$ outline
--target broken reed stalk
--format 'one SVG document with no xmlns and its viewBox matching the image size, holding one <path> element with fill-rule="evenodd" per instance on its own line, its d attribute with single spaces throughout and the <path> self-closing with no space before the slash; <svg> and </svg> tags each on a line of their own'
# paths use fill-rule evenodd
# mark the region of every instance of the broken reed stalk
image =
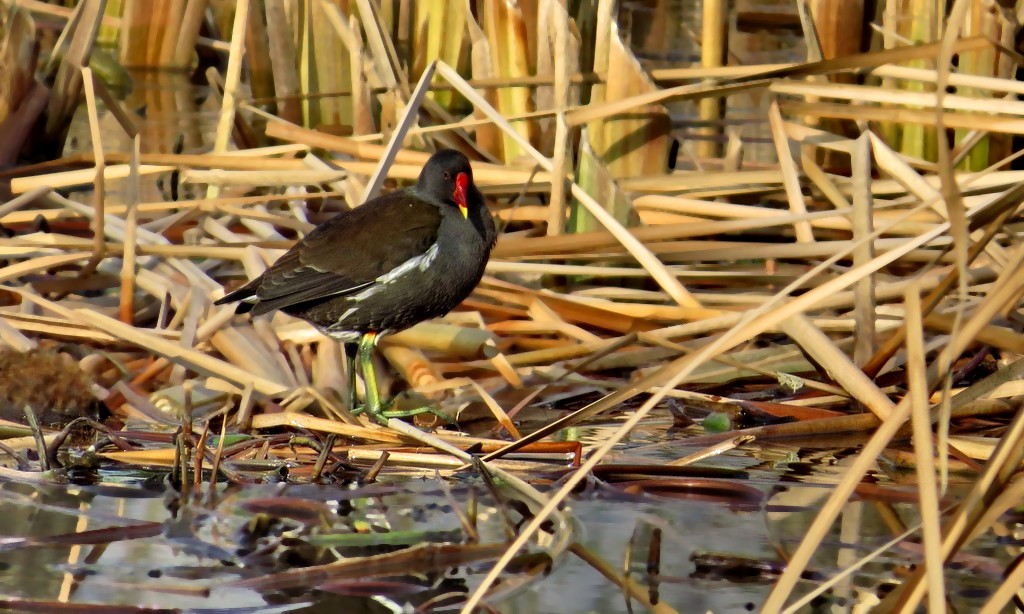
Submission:
<svg viewBox="0 0 1024 614">
<path fill-rule="evenodd" d="M 906 315 L 907 384 L 911 407 L 911 417 L 922 521 L 922 538 L 926 561 L 939 561 L 941 556 L 941 528 L 939 516 L 939 495 L 936 481 L 937 477 L 932 442 L 932 423 L 929 413 L 929 388 L 927 379 L 926 358 L 920 289 L 913 286 L 906 293 L 904 304 Z M 927 567 L 928 603 L 929 611 L 939 612 L 945 608 L 945 598 L 943 566 L 931 564 Z"/>
<path fill-rule="evenodd" d="M 139 135 L 135 133 L 132 137 L 132 160 L 130 164 L 131 170 L 126 200 L 127 213 L 125 220 L 125 235 L 121 276 L 121 286 L 119 319 L 126 324 L 134 324 L 136 277 L 136 243 L 138 219 L 138 204 L 140 189 L 140 179 L 138 171 L 141 142 Z"/>
<path fill-rule="evenodd" d="M 568 205 L 565 179 L 567 168 L 573 158 L 571 134 L 565 115 L 573 98 L 571 94 L 572 86 L 570 75 L 569 59 L 578 55 L 573 53 L 567 13 L 560 3 L 550 2 L 550 16 L 554 33 L 553 89 L 554 93 L 553 102 L 555 109 L 560 109 L 555 116 L 555 131 L 551 174 L 552 184 L 548 209 L 546 232 L 549 236 L 562 234 L 566 220 L 566 213 Z"/>
<path fill-rule="evenodd" d="M 105 164 L 103 148 L 103 141 L 101 137 L 93 74 L 90 68 L 86 66 L 81 69 L 81 80 L 84 86 L 93 151 L 95 159 L 94 176 L 92 180 L 93 186 L 93 204 L 94 208 L 93 225 L 93 234 L 94 240 L 93 253 L 80 274 L 86 277 L 93 272 L 106 255 L 104 224 L 106 219 L 105 210 L 106 193 L 105 188 Z"/>
<path fill-rule="evenodd" d="M 803 215 L 807 212 L 800 186 L 799 177 L 795 163 L 790 153 L 788 140 L 785 135 L 782 116 L 777 101 L 773 101 L 769 111 L 769 120 L 779 162 L 783 185 L 785 189 L 789 206 L 792 213 L 797 216 Z M 794 225 L 797 241 L 804 243 L 813 243 L 815 239 L 809 223 L 804 221 Z"/>
<path fill-rule="evenodd" d="M 863 133 L 857 140 L 851 163 L 851 177 L 853 184 L 851 223 L 854 239 L 859 245 L 853 251 L 853 265 L 858 266 L 870 261 L 875 255 L 873 242 L 860 240 L 871 234 L 873 221 L 872 216 L 873 200 L 870 190 L 871 169 L 869 136 Z M 854 291 L 854 315 L 856 323 L 856 340 L 853 357 L 854 364 L 862 367 L 874 354 L 876 343 L 876 328 L 875 324 L 877 309 L 875 289 L 876 281 L 874 276 L 868 276 L 856 285 Z"/>
<path fill-rule="evenodd" d="M 237 90 L 240 82 L 242 69 L 246 23 L 248 18 L 250 4 L 250 0 L 238 0 L 235 5 L 235 12 L 230 41 L 231 45 L 226 73 L 224 79 L 224 87 L 222 105 L 213 144 L 213 153 L 219 153 L 224 152 L 228 149 L 229 141 L 234 124 L 235 113 L 237 106 Z M 207 198 L 215 198 L 220 194 L 217 187 L 211 186 L 207 191 Z"/>
<path fill-rule="evenodd" d="M 423 72 L 404 109 L 402 115 L 392 133 L 383 154 L 380 158 L 377 168 L 367 183 L 361 197 L 361 202 L 365 202 L 376 196 L 388 172 L 389 167 L 394 161 L 409 129 L 417 120 L 421 102 L 426 95 L 428 86 L 434 74 L 435 64 L 431 62 Z"/>
<path fill-rule="evenodd" d="M 704 0 L 702 4 L 701 35 L 701 63 L 704 68 L 717 68 L 725 65 L 727 60 L 729 11 L 726 2 L 722 0 Z M 697 144 L 697 155 L 701 158 L 717 158 L 721 148 L 717 138 L 722 134 L 720 126 L 725 110 L 725 98 L 708 97 L 699 101 L 699 116 L 706 125 L 697 132 L 702 138 Z"/>
</svg>

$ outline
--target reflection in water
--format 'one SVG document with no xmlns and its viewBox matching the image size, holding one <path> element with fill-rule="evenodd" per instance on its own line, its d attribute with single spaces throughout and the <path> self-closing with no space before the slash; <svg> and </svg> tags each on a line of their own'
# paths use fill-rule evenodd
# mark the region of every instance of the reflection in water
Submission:
<svg viewBox="0 0 1024 614">
<path fill-rule="evenodd" d="M 9 566 L 8 572 L 0 574 L 0 589 L 5 595 L 40 600 L 56 600 L 69 597 L 77 602 L 117 605 L 158 605 L 162 607 L 197 607 L 201 600 L 171 593 L 155 593 L 154 589 L 164 586 L 181 585 L 181 581 L 162 579 L 160 570 L 168 567 L 194 565 L 199 561 L 157 535 L 149 538 L 114 542 L 108 545 L 84 546 L 55 545 L 24 547 L 8 544 L 11 549 L 0 553 L 0 565 Z M 5 536 L 42 538 L 104 528 L 132 525 L 134 521 L 159 520 L 168 514 L 161 497 L 122 499 L 105 496 L 94 496 L 81 487 L 36 487 L 5 483 L 0 490 L 0 513 L 4 519 L 0 529 Z M 232 605 L 252 607 L 264 605 L 263 598 L 251 591 L 235 591 L 228 596 Z"/>
<path fill-rule="evenodd" d="M 731 470 L 743 477 L 706 478 L 762 489 L 766 498 L 758 510 L 647 494 L 625 499 L 620 490 L 593 488 L 586 499 L 574 501 L 571 509 L 584 528 L 585 544 L 601 554 L 618 569 L 629 553 L 634 579 L 646 585 L 654 583 L 646 574 L 648 541 L 642 536 L 629 545 L 635 528 L 640 536 L 661 528 L 662 536 L 660 575 L 657 579 L 660 598 L 681 611 L 741 612 L 755 610 L 767 595 L 775 574 L 784 564 L 785 554 L 793 551 L 858 449 L 859 441 L 848 438 L 793 444 L 770 442 L 734 450 L 702 462 L 699 466 Z M 919 523 L 916 486 L 889 463 L 883 461 L 869 473 L 812 560 L 805 582 L 793 595 L 804 594 Z M 970 555 L 964 554 L 947 567 L 946 586 L 950 602 L 960 611 L 976 611 L 1001 580 L 1002 572 L 1021 551 L 1021 542 L 1007 538 L 1021 531 L 1018 519 L 1007 517 L 973 545 Z M 825 612 L 869 611 L 923 556 L 915 537 L 891 548 L 814 601 L 809 611 Z M 573 559 L 516 601 L 525 613 L 555 598 L 565 586 L 587 586 L 586 590 L 574 591 L 584 603 L 570 612 L 625 612 L 621 594 L 584 565 Z M 699 450 L 686 444 L 686 436 L 703 434 L 698 427 L 672 441 L 665 434 L 672 422 L 666 413 L 654 414 L 634 431 L 609 463 L 660 465 Z M 589 448 L 601 442 L 617 425 L 577 428 L 574 435 Z M 965 494 L 971 478 L 952 476 L 946 508 Z"/>
<path fill-rule="evenodd" d="M 75 513 L 80 503 L 80 499 L 76 494 L 57 487 L 37 487 L 24 484 L 6 483 L 0 485 L 0 533 L 6 542 L 26 537 L 74 532 L 78 521 Z M 39 548 L 29 555 L 27 550 L 0 551 L 0 591 L 6 594 L 59 595 L 63 575 L 47 573 L 47 569 L 68 562 L 68 548 Z M 81 503 L 88 506 L 89 498 L 82 498 Z M 63 513 L 63 509 L 69 509 L 72 513 Z"/>
<path fill-rule="evenodd" d="M 31 487 L 6 484 L 0 490 L 0 504 L 7 520 L 2 530 L 9 536 L 0 564 L 8 567 L 0 592 L 12 598 L 80 603 L 193 609 L 240 608 L 244 611 L 282 611 L 310 606 L 343 608 L 345 612 L 380 612 L 382 603 L 417 605 L 449 594 L 448 602 L 459 602 L 505 546 L 505 519 L 518 523 L 529 509 L 510 492 L 501 495 L 508 509 L 499 513 L 491 491 L 481 485 L 455 484 L 444 487 L 432 479 L 399 484 L 376 483 L 363 486 L 253 485 L 218 489 L 216 507 L 182 504 L 171 491 L 149 493 L 132 483 L 134 497 L 120 498 L 110 481 L 125 477 L 107 470 L 99 487 Z M 540 544 L 553 554 L 561 550 L 567 527 L 554 525 Z M 473 500 L 476 541 L 470 539 L 455 511 L 466 511 Z M 529 582 L 534 571 L 525 569 L 521 575 L 505 574 L 506 585 Z M 386 567 L 383 557 L 398 556 L 401 565 Z M 25 538 L 50 539 L 49 545 L 25 543 Z M 433 544 L 451 544 L 449 548 L 421 549 Z"/>
</svg>

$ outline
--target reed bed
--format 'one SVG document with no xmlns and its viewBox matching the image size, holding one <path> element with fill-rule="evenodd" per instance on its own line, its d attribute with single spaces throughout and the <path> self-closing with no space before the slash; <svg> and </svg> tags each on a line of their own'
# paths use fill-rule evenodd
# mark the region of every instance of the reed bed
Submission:
<svg viewBox="0 0 1024 614">
<path fill-rule="evenodd" d="M 873 25 L 884 33 L 872 45 L 818 46 L 837 19 L 824 1 L 804 22 L 807 62 L 738 65 L 711 20 L 722 19 L 723 3 L 705 2 L 705 66 L 651 70 L 636 59 L 615 20 L 614 2 L 572 14 L 559 2 L 508 3 L 488 0 L 449 11 L 406 11 L 407 3 L 296 3 L 242 0 L 217 6 L 224 37 L 200 36 L 202 1 L 173 2 L 146 31 L 136 10 L 85 0 L 72 11 L 39 2 L 5 1 L 8 37 L 47 10 L 67 17 L 67 47 L 51 89 L 49 105 L 7 115 L 12 130 L 41 116 L 53 141 L 84 96 L 92 141 L 81 152 L 14 164 L 0 173 L 9 195 L 0 206 L 0 223 L 12 235 L 0 240 L 0 340 L 11 352 L 70 345 L 117 429 L 217 429 L 260 436 L 286 431 L 336 437 L 335 454 L 359 467 L 382 463 L 395 472 L 453 475 L 466 468 L 470 448 L 496 471 L 526 477 L 568 467 L 556 491 L 535 496 L 536 512 L 462 609 L 473 612 L 508 562 L 631 430 L 674 397 L 700 415 L 755 410 L 792 421 L 702 437 L 708 448 L 772 438 L 860 432 L 865 442 L 763 604 L 764 611 L 794 611 L 810 598 L 795 590 L 812 554 L 866 473 L 896 440 L 911 441 L 920 491 L 922 538 L 926 561 L 882 601 L 885 611 L 944 610 L 943 565 L 1019 500 L 1024 428 L 1019 381 L 1024 342 L 1019 306 L 1024 287 L 1024 247 L 1018 239 L 1024 190 L 1013 139 L 1024 131 L 1022 85 L 1012 77 L 1021 57 L 999 41 L 1015 26 L 1007 13 L 958 0 L 948 12 L 895 26 L 900 3 L 888 2 Z M 418 430 L 394 419 L 385 429 L 351 413 L 342 347 L 281 313 L 251 322 L 212 302 L 265 267 L 325 216 L 417 175 L 431 148 L 456 146 L 474 157 L 474 174 L 503 230 L 483 282 L 457 311 L 382 341 L 387 387 L 441 406 L 459 428 L 417 418 Z M 167 135 L 152 133 L 85 64 L 92 41 L 107 27 L 120 28 L 121 62 L 181 67 L 194 44 L 227 52 L 227 62 L 206 72 L 218 112 L 214 134 L 203 146 L 174 150 Z M 777 163 L 744 162 L 745 138 L 722 130 L 720 101 L 759 96 Z M 669 107 L 698 102 L 703 136 L 721 147 L 685 143 L 671 171 Z M 593 448 L 553 443 L 550 434 L 624 411 L 615 433 Z M 940 506 L 951 454 L 977 463 L 973 491 L 950 508 Z M 107 459 L 145 466 L 173 466 L 180 449 L 104 451 Z M 214 460 L 288 456 L 312 466 L 318 454 L 274 444 Z M 170 176 L 204 198 L 150 198 L 153 178 Z M 983 611 L 998 611 L 1019 587 L 1019 564 Z M 110 147 L 100 117 L 113 116 L 127 150 Z M 575 411 L 551 415 L 550 404 L 596 394 Z M 754 383 L 773 392 L 758 401 L 740 393 Z"/>
</svg>

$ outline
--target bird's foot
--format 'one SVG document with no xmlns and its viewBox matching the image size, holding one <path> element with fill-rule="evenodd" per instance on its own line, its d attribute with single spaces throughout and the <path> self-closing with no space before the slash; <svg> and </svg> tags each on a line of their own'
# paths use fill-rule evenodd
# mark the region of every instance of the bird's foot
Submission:
<svg viewBox="0 0 1024 614">
<path fill-rule="evenodd" d="M 377 408 L 365 406 L 356 408 L 352 413 L 356 415 L 364 413 L 386 427 L 390 419 L 395 418 L 407 418 L 425 414 L 431 414 L 447 424 L 452 425 L 457 423 L 452 418 L 437 408 L 430 405 L 406 409 L 395 409 L 393 401 L 381 402 Z"/>
<path fill-rule="evenodd" d="M 438 409 L 431 406 L 425 406 L 402 410 L 394 409 L 394 400 L 386 401 L 381 398 L 377 384 L 376 376 L 371 357 L 379 336 L 378 332 L 367 332 L 361 338 L 356 350 L 349 345 L 345 347 L 350 361 L 349 372 L 353 372 L 355 359 L 359 361 L 366 388 L 366 405 L 353 409 L 353 414 L 365 413 L 386 427 L 390 418 L 405 418 L 426 413 L 430 413 L 448 424 L 454 424 L 453 420 Z M 354 398 L 354 387 L 352 393 Z"/>
</svg>

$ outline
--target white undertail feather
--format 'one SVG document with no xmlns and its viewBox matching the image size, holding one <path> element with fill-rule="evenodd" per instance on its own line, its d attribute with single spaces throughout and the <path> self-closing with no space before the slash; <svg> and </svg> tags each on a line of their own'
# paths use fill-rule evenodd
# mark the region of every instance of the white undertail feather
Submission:
<svg viewBox="0 0 1024 614">
<path fill-rule="evenodd" d="M 329 328 L 322 331 L 325 334 L 333 339 L 343 342 L 354 342 L 359 340 L 362 336 L 359 332 L 341 330 L 340 331 Z"/>
</svg>

